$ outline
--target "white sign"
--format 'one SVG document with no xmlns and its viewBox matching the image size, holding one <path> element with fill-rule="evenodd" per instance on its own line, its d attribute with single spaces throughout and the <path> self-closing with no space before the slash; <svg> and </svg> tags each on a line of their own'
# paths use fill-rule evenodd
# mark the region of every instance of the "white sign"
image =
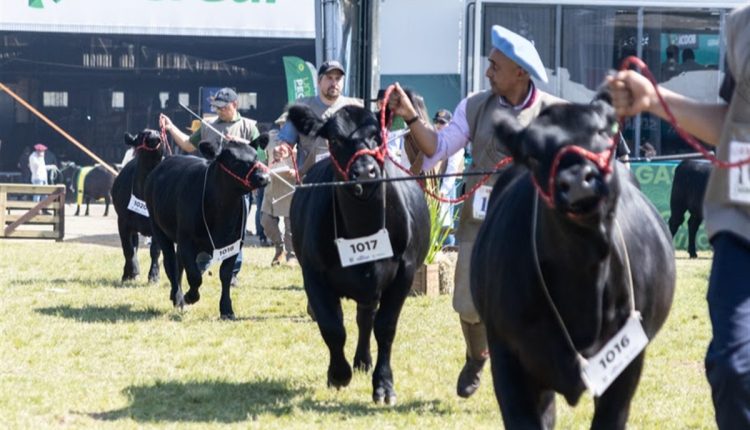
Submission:
<svg viewBox="0 0 750 430">
<path fill-rule="evenodd" d="M 472 207 L 473 211 L 472 212 L 473 218 L 477 220 L 484 220 L 486 216 L 487 209 L 492 187 L 485 185 L 477 189 L 474 195 L 472 202 L 473 202 Z"/>
<path fill-rule="evenodd" d="M 582 378 L 585 384 L 594 396 L 601 396 L 609 386 L 648 344 L 648 339 L 640 323 L 639 313 L 635 312 L 629 318 L 621 330 L 596 354 L 588 359 L 587 363 L 582 368 Z"/>
<path fill-rule="evenodd" d="M 0 4 L 0 31 L 31 31 L 118 34 L 181 35 L 233 37 L 315 38 L 315 1 L 309 0 L 55 0 L 8 1 L 4 0 Z"/>
<path fill-rule="evenodd" d="M 241 250 L 241 238 L 235 242 L 227 246 L 218 249 L 214 249 L 210 265 L 211 264 L 221 262 L 233 256 L 238 254 Z"/>
<path fill-rule="evenodd" d="M 337 238 L 335 241 L 339 254 L 342 267 L 346 267 L 350 266 L 392 257 L 393 253 L 387 229 L 382 229 L 373 235 L 352 239 Z"/>
<path fill-rule="evenodd" d="M 132 211 L 143 216 L 149 218 L 149 213 L 145 201 L 139 199 L 131 194 L 130 200 L 127 208 Z"/>
<path fill-rule="evenodd" d="M 750 165 L 745 164 L 739 167 L 729 169 L 729 196 L 730 200 L 736 203 L 746 204 L 750 204 Z M 730 141 L 730 145 L 729 162 L 739 162 L 750 158 L 750 143 L 734 141 Z"/>
</svg>

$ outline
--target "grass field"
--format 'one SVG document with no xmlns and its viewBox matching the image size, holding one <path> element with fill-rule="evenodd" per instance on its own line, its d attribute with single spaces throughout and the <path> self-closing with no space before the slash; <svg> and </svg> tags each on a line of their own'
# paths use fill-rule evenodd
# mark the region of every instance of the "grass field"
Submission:
<svg viewBox="0 0 750 430">
<path fill-rule="evenodd" d="M 459 324 L 448 297 L 409 297 L 402 314 L 393 354 L 394 377 L 399 398 L 396 407 L 372 405 L 370 375 L 356 373 L 349 387 L 338 391 L 326 388 L 327 352 L 316 325 L 307 318 L 299 268 L 267 266 L 272 256 L 271 248 L 247 248 L 240 286 L 232 291 L 238 322 L 219 321 L 217 275 L 205 278 L 201 301 L 181 313 L 171 308 L 165 276 L 159 286 L 145 284 L 143 274 L 138 282 L 119 285 L 123 260 L 119 248 L 89 244 L 0 240 L 0 363 L 0 428 L 19 429 L 62 428 L 128 429 L 133 428 L 382 429 L 478 429 L 503 427 L 487 371 L 480 393 L 468 401 L 455 396 L 455 378 L 464 358 Z M 710 255 L 691 261 L 681 252 L 677 261 L 679 276 L 674 305 L 667 323 L 650 347 L 643 376 L 632 409 L 629 429 L 696 429 L 715 428 L 709 390 L 703 374 L 703 355 L 711 332 L 704 298 Z M 575 410 L 558 398 L 558 427 L 562 429 L 587 428 L 592 412 L 591 398 L 586 394 Z M 353 302 L 344 303 L 348 333 L 347 356 L 352 359 L 356 334 Z M 141 268 L 146 264 L 146 252 L 140 251 Z"/>
</svg>

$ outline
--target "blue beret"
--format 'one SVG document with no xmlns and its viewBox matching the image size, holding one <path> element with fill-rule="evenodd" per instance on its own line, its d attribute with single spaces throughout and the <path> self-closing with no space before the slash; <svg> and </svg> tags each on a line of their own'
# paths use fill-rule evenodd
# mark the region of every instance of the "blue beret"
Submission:
<svg viewBox="0 0 750 430">
<path fill-rule="evenodd" d="M 492 26 L 492 46 L 501 52 L 521 67 L 531 75 L 546 84 L 548 80 L 544 66 L 536 49 L 531 41 L 499 25 Z"/>
</svg>

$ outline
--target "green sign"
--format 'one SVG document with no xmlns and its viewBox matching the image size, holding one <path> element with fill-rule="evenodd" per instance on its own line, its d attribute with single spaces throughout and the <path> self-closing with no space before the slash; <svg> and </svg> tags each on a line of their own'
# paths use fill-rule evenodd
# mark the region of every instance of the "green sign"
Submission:
<svg viewBox="0 0 750 430">
<path fill-rule="evenodd" d="M 670 207 L 670 200 L 674 171 L 678 164 L 677 162 L 668 162 L 658 163 L 652 162 L 650 163 L 631 163 L 631 168 L 634 175 L 641 185 L 641 189 L 657 209 L 667 223 L 671 214 Z M 688 244 L 687 221 L 689 214 L 685 215 L 686 220 L 680 228 L 674 238 L 675 249 L 686 250 Z M 699 250 L 710 250 L 710 245 L 702 224 L 696 238 L 696 248 Z"/>
<path fill-rule="evenodd" d="M 43 0 L 29 0 L 29 4 L 28 2 L 29 7 L 34 8 L 44 8 Z M 58 3 L 63 0 L 52 0 L 56 3 Z"/>
<path fill-rule="evenodd" d="M 304 60 L 298 57 L 292 56 L 284 56 L 283 59 L 287 85 L 288 101 L 291 102 L 303 97 L 307 97 L 315 95 L 316 87 L 315 74 Z"/>
</svg>

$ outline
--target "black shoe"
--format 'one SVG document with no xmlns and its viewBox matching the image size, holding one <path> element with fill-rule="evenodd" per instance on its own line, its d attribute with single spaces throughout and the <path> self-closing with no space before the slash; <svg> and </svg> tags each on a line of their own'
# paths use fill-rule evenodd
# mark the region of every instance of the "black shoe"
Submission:
<svg viewBox="0 0 750 430">
<path fill-rule="evenodd" d="M 480 385 L 480 380 L 482 372 L 486 359 L 474 359 L 467 357 L 466 362 L 459 375 L 457 383 L 457 396 L 464 398 L 468 398 L 474 394 Z"/>
</svg>

